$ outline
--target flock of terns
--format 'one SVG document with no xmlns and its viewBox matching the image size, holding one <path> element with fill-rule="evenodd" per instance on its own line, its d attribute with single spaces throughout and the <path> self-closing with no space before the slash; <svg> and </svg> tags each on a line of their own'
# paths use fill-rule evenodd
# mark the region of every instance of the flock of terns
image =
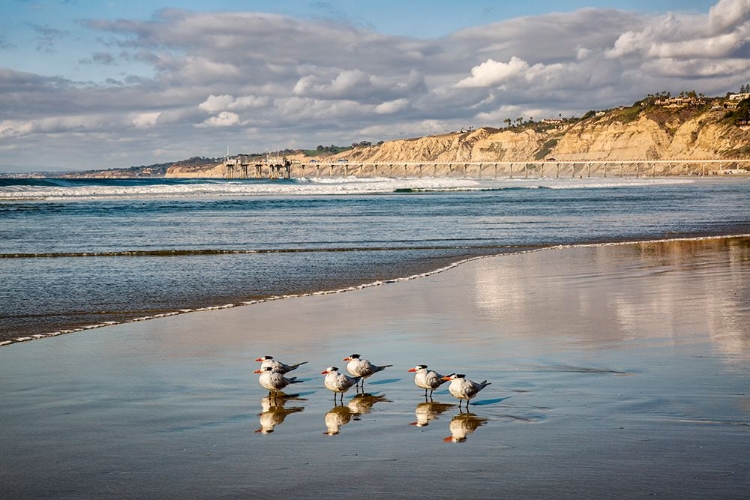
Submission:
<svg viewBox="0 0 750 500">
<path fill-rule="evenodd" d="M 352 354 L 342 360 L 348 362 L 346 368 L 350 375 L 340 372 L 338 367 L 330 366 L 320 373 L 325 376 L 324 383 L 325 387 L 334 393 L 334 404 L 339 394 L 343 405 L 343 394 L 353 387 L 364 392 L 364 383 L 366 379 L 393 365 L 376 365 L 356 354 Z M 442 375 L 430 369 L 425 365 L 418 365 L 407 371 L 415 374 L 414 382 L 420 388 L 425 389 L 425 398 L 432 396 L 432 392 L 446 382 L 451 381 L 448 389 L 451 395 L 459 400 L 459 410 L 463 401 L 466 401 L 466 409 L 468 410 L 469 403 L 482 389 L 491 384 L 485 380 L 481 384 L 465 378 L 464 374 L 453 373 L 449 375 Z M 274 359 L 273 356 L 263 356 L 255 360 L 261 363 L 261 367 L 254 372 L 259 375 L 259 384 L 269 391 L 269 397 L 278 394 L 287 386 L 302 382 L 295 377 L 286 377 L 285 374 L 308 362 L 303 362 L 295 364 L 286 364 Z"/>
</svg>

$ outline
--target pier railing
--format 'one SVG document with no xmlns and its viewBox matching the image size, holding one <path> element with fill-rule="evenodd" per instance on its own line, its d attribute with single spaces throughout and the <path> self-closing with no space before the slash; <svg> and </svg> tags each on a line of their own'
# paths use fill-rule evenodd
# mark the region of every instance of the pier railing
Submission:
<svg viewBox="0 0 750 500">
<path fill-rule="evenodd" d="M 592 177 L 642 177 L 697 176 L 750 173 L 750 159 L 721 159 L 687 160 L 683 159 L 661 160 L 567 160 L 488 162 L 383 162 L 321 161 L 313 159 L 301 162 L 288 160 L 284 158 L 256 159 L 238 157 L 225 160 L 225 178 L 264 178 L 268 179 L 309 177 L 437 177 L 488 178 L 571 177 L 575 178 Z"/>
</svg>

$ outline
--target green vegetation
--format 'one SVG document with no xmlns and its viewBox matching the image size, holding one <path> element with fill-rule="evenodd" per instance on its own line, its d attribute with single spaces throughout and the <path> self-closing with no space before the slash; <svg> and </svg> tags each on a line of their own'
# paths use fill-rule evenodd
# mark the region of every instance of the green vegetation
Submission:
<svg viewBox="0 0 750 500">
<path fill-rule="evenodd" d="M 739 103 L 736 109 L 726 111 L 722 120 L 722 123 L 733 126 L 738 125 L 740 121 L 745 120 L 750 120 L 750 99 L 745 99 Z"/>
<path fill-rule="evenodd" d="M 581 120 L 585 120 L 589 118 L 593 117 L 596 115 L 596 111 L 592 110 L 588 110 L 581 118 Z"/>
<path fill-rule="evenodd" d="M 558 139 L 554 138 L 545 142 L 542 147 L 535 155 L 535 160 L 542 160 L 546 158 L 550 154 L 552 150 L 558 143 Z"/>
<path fill-rule="evenodd" d="M 632 106 L 621 111 L 615 116 L 617 120 L 623 123 L 629 123 L 638 119 L 640 114 L 645 108 L 638 106 Z"/>
<path fill-rule="evenodd" d="M 351 146 L 338 146 L 334 145 L 328 146 L 318 145 L 315 150 L 302 150 L 302 152 L 308 156 L 314 157 L 317 156 L 325 156 L 337 154 L 341 152 L 347 151 L 353 149 Z"/>
</svg>

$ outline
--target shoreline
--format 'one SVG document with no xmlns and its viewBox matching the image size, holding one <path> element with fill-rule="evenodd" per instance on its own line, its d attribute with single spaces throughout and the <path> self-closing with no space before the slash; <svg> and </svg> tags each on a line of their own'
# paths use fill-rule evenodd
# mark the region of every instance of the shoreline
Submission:
<svg viewBox="0 0 750 500">
<path fill-rule="evenodd" d="M 569 247 L 474 259 L 451 270 L 391 286 L 293 299 L 122 325 L 0 351 L 1 439 L 10 450 L 0 458 L 0 494 L 12 498 L 67 497 L 86 498 L 232 498 L 274 495 L 295 498 L 341 498 L 367 492 L 373 498 L 410 498 L 428 492 L 436 498 L 544 498 L 619 497 L 739 498 L 750 483 L 750 465 L 745 461 L 750 423 L 748 305 L 750 244 L 719 238 Z M 366 381 L 367 397 L 350 392 L 335 406 L 319 372 L 354 352 L 391 367 Z M 421 362 L 443 373 L 466 373 L 471 380 L 492 382 L 464 412 L 443 385 L 429 402 L 406 370 Z M 291 374 L 303 380 L 288 397 L 272 403 L 253 372 L 264 353 L 286 362 L 309 362 Z M 449 475 L 424 472 L 425 456 L 449 465 Z"/>
<path fill-rule="evenodd" d="M 556 249 L 598 247 L 622 245 L 635 245 L 645 243 L 678 242 L 685 241 L 702 241 L 750 238 L 750 233 L 743 234 L 711 235 L 671 238 L 646 239 L 638 240 L 583 243 L 545 246 L 533 249 L 473 256 L 427 272 L 408 276 L 359 284 L 344 288 L 268 297 L 253 300 L 213 305 L 189 309 L 181 309 L 148 316 L 144 316 L 122 321 L 110 321 L 40 334 L 25 335 L 7 338 L 0 338 L 0 348 L 31 341 L 78 333 L 118 325 L 124 325 L 200 312 L 224 310 L 287 299 L 319 296 L 337 294 L 362 290 L 387 284 L 399 283 L 427 277 L 453 269 L 466 263 L 481 259 L 515 255 Z"/>
</svg>

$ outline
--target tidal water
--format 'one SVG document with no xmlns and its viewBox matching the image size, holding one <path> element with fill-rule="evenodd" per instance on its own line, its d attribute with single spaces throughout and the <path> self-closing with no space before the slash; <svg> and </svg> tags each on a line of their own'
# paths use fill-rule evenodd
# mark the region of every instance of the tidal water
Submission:
<svg viewBox="0 0 750 500">
<path fill-rule="evenodd" d="M 135 179 L 113 180 L 0 179 L 0 343 L 193 310 L 238 305 L 274 297 L 340 290 L 427 273 L 476 256 L 514 252 L 549 246 L 750 234 L 750 181 L 743 179 L 698 178 L 694 179 L 345 179 L 301 179 L 284 181 Z"/>
</svg>

